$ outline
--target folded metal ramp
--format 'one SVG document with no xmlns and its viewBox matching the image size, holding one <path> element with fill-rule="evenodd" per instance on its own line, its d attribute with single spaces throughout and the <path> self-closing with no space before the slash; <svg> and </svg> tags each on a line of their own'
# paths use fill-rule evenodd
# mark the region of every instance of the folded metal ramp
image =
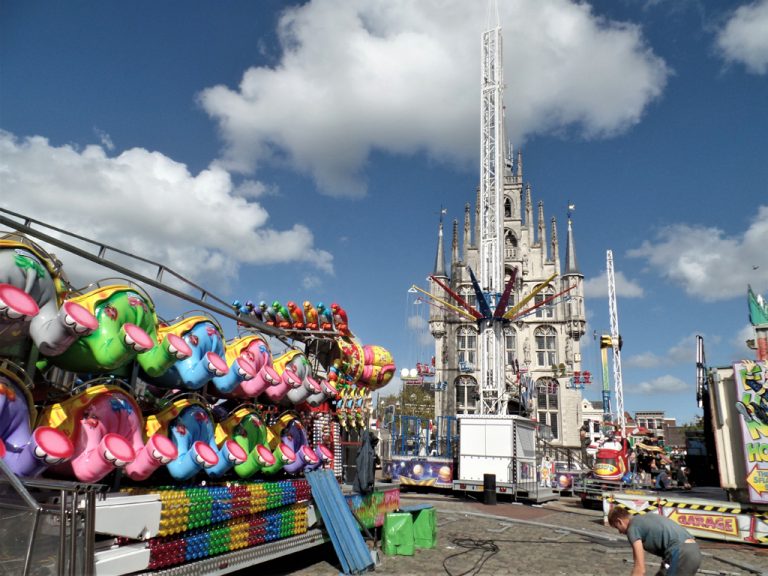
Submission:
<svg viewBox="0 0 768 576">
<path fill-rule="evenodd" d="M 313 499 L 319 511 L 345 574 L 358 574 L 373 569 L 374 563 L 371 554 L 361 534 L 358 524 L 343 495 L 340 487 L 331 470 L 318 470 L 304 473 L 311 486 Z"/>
</svg>

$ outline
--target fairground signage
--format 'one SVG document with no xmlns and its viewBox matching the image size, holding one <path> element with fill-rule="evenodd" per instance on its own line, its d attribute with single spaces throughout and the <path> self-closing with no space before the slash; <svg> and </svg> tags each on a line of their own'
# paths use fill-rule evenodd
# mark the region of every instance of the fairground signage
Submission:
<svg viewBox="0 0 768 576">
<path fill-rule="evenodd" d="M 675 509 L 669 517 L 669 518 L 685 528 L 689 529 L 733 536 L 739 536 L 739 530 L 738 519 L 734 516 L 714 514 L 707 514 Z"/>
<path fill-rule="evenodd" d="M 745 458 L 745 474 L 751 503 L 768 503 L 768 363 L 762 362 L 743 361 L 734 365 L 734 380 L 737 387 L 736 395 L 740 400 L 735 404 L 740 417 Z"/>
</svg>

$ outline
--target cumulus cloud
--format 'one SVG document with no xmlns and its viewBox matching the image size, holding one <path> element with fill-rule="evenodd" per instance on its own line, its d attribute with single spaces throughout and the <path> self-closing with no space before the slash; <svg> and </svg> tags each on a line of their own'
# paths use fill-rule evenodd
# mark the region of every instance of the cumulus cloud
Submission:
<svg viewBox="0 0 768 576">
<path fill-rule="evenodd" d="M 765 257 L 768 244 L 768 206 L 761 206 L 743 234 L 729 236 L 720 228 L 683 224 L 669 226 L 659 231 L 654 241 L 646 241 L 638 248 L 629 251 L 627 256 L 645 259 L 649 266 L 663 277 L 682 287 L 688 295 L 707 301 L 716 301 L 745 295 L 745 286 L 750 283 L 754 286 L 768 286 L 768 262 Z"/>
<path fill-rule="evenodd" d="M 647 351 L 642 353 L 630 355 L 623 361 L 624 366 L 628 368 L 637 368 L 644 369 L 657 367 L 662 364 L 663 360 L 660 356 L 650 351 Z"/>
<path fill-rule="evenodd" d="M 730 343 L 734 354 L 737 357 L 744 357 L 749 356 L 748 350 L 746 346 L 747 341 L 755 339 L 755 328 L 750 324 L 745 324 L 732 339 Z"/>
<path fill-rule="evenodd" d="M 667 393 L 672 394 L 689 390 L 692 386 L 679 378 L 671 375 L 664 375 L 651 380 L 641 382 L 635 385 L 631 385 L 627 387 L 629 393 L 644 394 Z"/>
<path fill-rule="evenodd" d="M 644 290 L 638 283 L 628 278 L 620 271 L 614 271 L 614 277 L 617 297 L 628 298 L 642 298 L 644 295 Z M 608 294 L 607 274 L 604 270 L 599 276 L 588 279 L 584 282 L 584 293 L 586 297 L 597 298 L 606 298 Z"/>
<path fill-rule="evenodd" d="M 229 173 L 217 166 L 193 175 L 185 166 L 157 152 L 135 148 L 110 157 L 101 146 L 92 145 L 80 150 L 70 146 L 54 147 L 43 137 L 19 138 L 0 130 L 0 206 L 84 236 L 164 264 L 191 280 L 233 278 L 241 265 L 306 262 L 326 273 L 333 273 L 332 254 L 314 247 L 313 233 L 300 223 L 287 230 L 274 230 L 267 226 L 268 214 L 261 206 L 236 193 Z M 64 267 L 73 275 L 67 260 Z"/>
<path fill-rule="evenodd" d="M 429 330 L 427 319 L 419 315 L 411 315 L 406 318 L 406 324 L 408 329 L 411 333 L 411 337 L 417 347 L 422 348 L 434 345 L 434 340 Z"/>
<path fill-rule="evenodd" d="M 738 7 L 717 34 L 716 43 L 721 55 L 726 61 L 741 63 L 751 72 L 760 75 L 768 73 L 768 0 L 759 0 Z"/>
<path fill-rule="evenodd" d="M 216 120 L 225 145 L 221 162 L 225 168 L 249 173 L 263 162 L 281 162 L 312 176 L 322 191 L 333 196 L 362 196 L 365 192 L 364 168 L 372 150 L 402 155 L 422 152 L 435 159 L 473 165 L 479 149 L 477 140 L 480 63 L 480 34 L 489 27 L 484 8 L 462 0 L 314 0 L 284 11 L 277 30 L 282 52 L 277 65 L 248 68 L 237 87 L 218 85 L 203 90 L 198 97 L 203 109 Z M 646 44 L 638 26 L 597 17 L 588 4 L 566 0 L 525 0 L 501 5 L 500 20 L 504 36 L 507 96 L 506 117 L 512 141 L 519 143 L 533 133 L 574 133 L 587 138 L 604 137 L 619 133 L 638 122 L 648 105 L 662 93 L 669 73 L 667 66 Z"/>
<path fill-rule="evenodd" d="M 630 368 L 648 369 L 660 366 L 693 365 L 696 360 L 696 332 L 682 338 L 661 355 L 648 351 L 621 357 L 625 367 Z M 716 336 L 703 335 L 706 341 L 714 344 L 719 342 L 720 338 Z"/>
</svg>

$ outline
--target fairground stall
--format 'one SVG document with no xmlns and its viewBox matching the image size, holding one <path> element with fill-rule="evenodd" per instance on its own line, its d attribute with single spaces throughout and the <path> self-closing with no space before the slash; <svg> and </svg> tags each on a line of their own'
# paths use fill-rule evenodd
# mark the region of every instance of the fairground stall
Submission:
<svg viewBox="0 0 768 576">
<path fill-rule="evenodd" d="M 351 482 L 360 471 L 354 469 L 359 449 L 367 443 L 371 392 L 389 382 L 396 367 L 384 347 L 360 344 L 351 332 L 345 311 L 336 303 L 327 306 L 309 301 L 226 302 L 175 273 L 172 269 L 2 209 L 0 219 L 0 303 L 0 574 L 223 574 L 332 541 L 345 573 L 371 566 L 372 558 L 360 534 L 360 525 L 379 526 L 385 513 L 398 508 L 399 493 L 342 494 L 341 481 Z M 78 288 L 68 281 L 63 261 L 76 255 L 111 270 L 116 275 Z M 178 299 L 192 306 L 189 312 L 173 318 L 164 317 L 149 292 Z"/>
<path fill-rule="evenodd" d="M 707 368 L 705 361 L 703 339 L 697 336 L 697 398 L 704 411 L 704 432 L 708 454 L 704 464 L 712 468 L 718 481 L 714 487 L 695 480 L 707 478 L 709 470 L 699 470 L 689 464 L 694 486 L 662 491 L 622 490 L 602 494 L 605 517 L 615 505 L 628 509 L 631 514 L 657 513 L 666 516 L 684 527 L 696 537 L 768 546 L 768 394 L 768 305 L 750 289 L 748 295 L 751 322 L 755 331 L 755 338 L 748 343 L 757 352 L 755 360 L 744 359 L 726 367 Z"/>
</svg>

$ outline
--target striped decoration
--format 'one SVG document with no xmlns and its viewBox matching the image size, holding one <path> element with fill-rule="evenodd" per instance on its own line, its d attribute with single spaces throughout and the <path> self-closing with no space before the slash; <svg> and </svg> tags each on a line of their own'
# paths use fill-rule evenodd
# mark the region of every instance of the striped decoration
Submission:
<svg viewBox="0 0 768 576">
<path fill-rule="evenodd" d="M 132 488 L 124 491 L 130 493 L 159 493 L 161 502 L 161 515 L 158 536 L 168 536 L 251 515 L 290 504 L 311 499 L 311 491 L 307 481 L 304 477 L 273 482 L 248 483 L 244 482 L 235 482 L 219 485 L 198 486 L 182 489 L 173 486 L 161 488 Z"/>
<path fill-rule="evenodd" d="M 147 542 L 150 552 L 149 569 L 157 569 L 193 561 L 305 533 L 308 529 L 308 503 L 300 503 L 224 521 L 187 531 L 180 535 L 155 537 Z"/>
</svg>

